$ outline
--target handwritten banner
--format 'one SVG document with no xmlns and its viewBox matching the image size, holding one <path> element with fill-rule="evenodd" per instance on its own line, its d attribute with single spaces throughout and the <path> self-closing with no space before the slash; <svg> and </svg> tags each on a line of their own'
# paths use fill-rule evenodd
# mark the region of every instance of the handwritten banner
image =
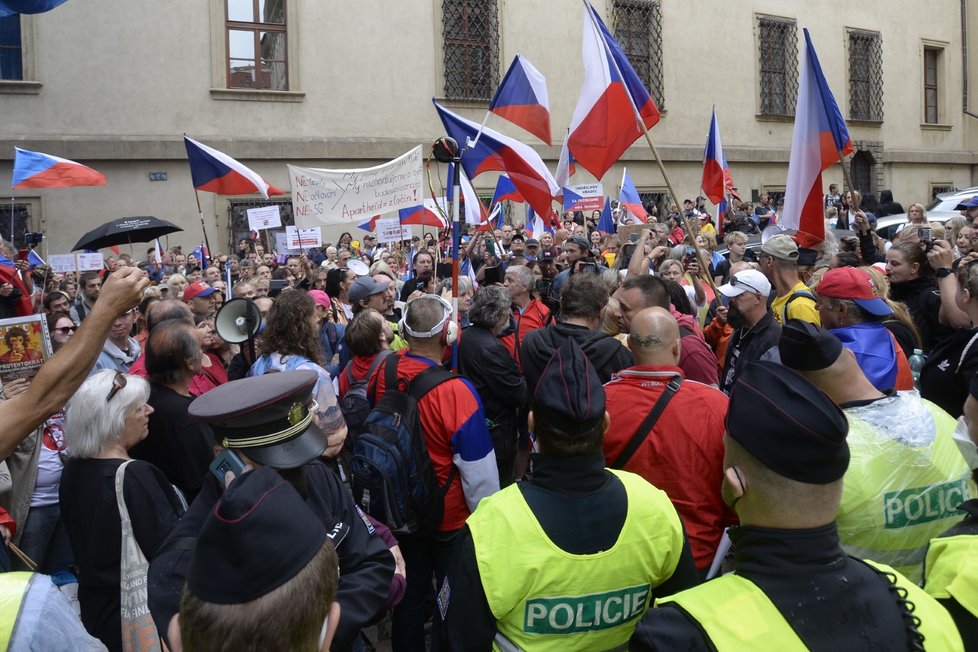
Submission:
<svg viewBox="0 0 978 652">
<path fill-rule="evenodd" d="M 418 205 L 423 197 L 423 157 L 420 145 L 392 161 L 370 168 L 338 170 L 305 168 L 289 165 L 295 222 L 301 228 L 366 221 L 378 214 L 387 213 Z"/>
<path fill-rule="evenodd" d="M 249 209 L 246 211 L 250 230 L 258 230 L 281 227 L 281 219 L 278 205 L 271 205 L 262 207 Z"/>
</svg>

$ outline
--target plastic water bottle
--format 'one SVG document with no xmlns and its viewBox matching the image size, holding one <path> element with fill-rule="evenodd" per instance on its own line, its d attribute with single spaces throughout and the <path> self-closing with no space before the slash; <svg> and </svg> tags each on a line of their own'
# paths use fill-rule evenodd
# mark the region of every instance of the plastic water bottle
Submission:
<svg viewBox="0 0 978 652">
<path fill-rule="evenodd" d="M 920 374 L 925 362 L 925 358 L 921 349 L 914 349 L 913 354 L 909 357 L 908 361 L 912 376 L 915 388 L 919 390 L 920 382 Z"/>
</svg>

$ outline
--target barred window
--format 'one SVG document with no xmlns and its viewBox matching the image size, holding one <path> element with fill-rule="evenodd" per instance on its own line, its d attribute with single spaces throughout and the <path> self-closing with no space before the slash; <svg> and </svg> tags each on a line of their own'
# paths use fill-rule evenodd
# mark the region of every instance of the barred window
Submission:
<svg viewBox="0 0 978 652">
<path fill-rule="evenodd" d="M 242 88 L 285 91 L 289 90 L 286 15 L 286 0 L 227 0 L 226 14 L 227 44 L 227 87 L 232 88 Z"/>
<path fill-rule="evenodd" d="M 659 0 L 614 0 L 612 8 L 612 24 L 615 37 L 642 81 L 651 94 L 658 109 L 664 109 L 664 93 L 662 55 L 662 29 L 661 4 Z"/>
<path fill-rule="evenodd" d="M 761 16 L 758 23 L 760 70 L 760 111 L 761 115 L 782 116 L 792 116 L 794 113 L 798 87 L 798 40 L 796 22 L 790 19 Z"/>
<path fill-rule="evenodd" d="M 850 30 L 848 34 L 849 46 L 848 56 L 849 76 L 849 119 L 882 123 L 883 117 L 882 39 L 880 33 L 857 30 Z"/>
<path fill-rule="evenodd" d="M 499 82 L 499 33 L 497 0 L 443 0 L 443 17 L 445 98 L 459 100 L 490 100 Z"/>
</svg>

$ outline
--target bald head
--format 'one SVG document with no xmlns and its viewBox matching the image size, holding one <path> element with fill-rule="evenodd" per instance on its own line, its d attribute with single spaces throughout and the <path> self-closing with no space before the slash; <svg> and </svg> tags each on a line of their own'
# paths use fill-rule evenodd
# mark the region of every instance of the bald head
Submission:
<svg viewBox="0 0 978 652">
<path fill-rule="evenodd" d="M 628 341 L 637 365 L 678 365 L 681 349 L 681 339 L 677 321 L 668 310 L 660 307 L 642 309 L 632 319 Z"/>
<path fill-rule="evenodd" d="M 163 300 L 151 305 L 149 312 L 146 318 L 147 326 L 148 330 L 152 331 L 157 325 L 163 322 L 173 320 L 178 320 L 193 327 L 193 314 L 190 308 L 185 303 L 175 300 Z"/>
</svg>

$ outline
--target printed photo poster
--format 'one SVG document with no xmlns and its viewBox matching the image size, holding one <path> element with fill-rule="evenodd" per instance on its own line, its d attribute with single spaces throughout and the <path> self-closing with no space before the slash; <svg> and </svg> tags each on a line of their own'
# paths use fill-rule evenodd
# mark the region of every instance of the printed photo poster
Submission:
<svg viewBox="0 0 978 652">
<path fill-rule="evenodd" d="M 18 378 L 33 378 L 43 364 L 52 354 L 52 348 L 46 322 L 42 314 L 0 320 L 0 383 L 4 384 Z"/>
</svg>

